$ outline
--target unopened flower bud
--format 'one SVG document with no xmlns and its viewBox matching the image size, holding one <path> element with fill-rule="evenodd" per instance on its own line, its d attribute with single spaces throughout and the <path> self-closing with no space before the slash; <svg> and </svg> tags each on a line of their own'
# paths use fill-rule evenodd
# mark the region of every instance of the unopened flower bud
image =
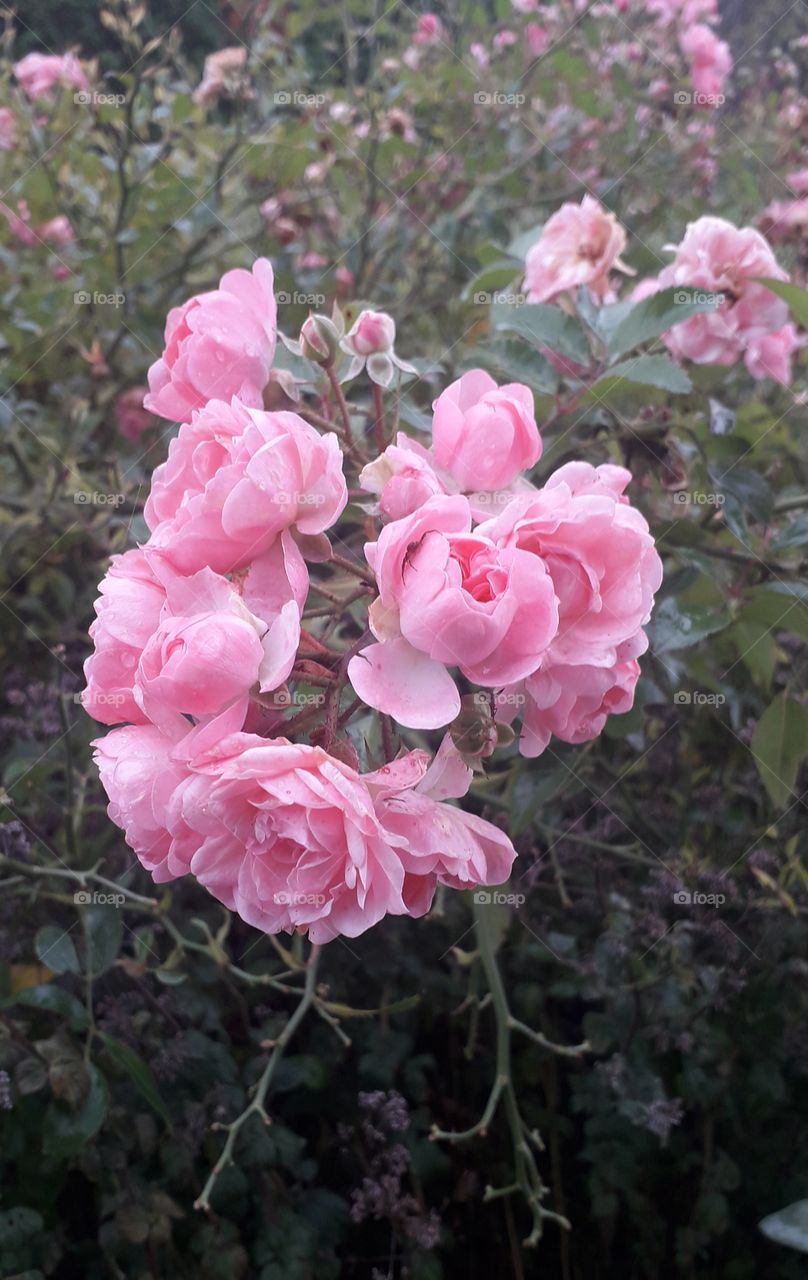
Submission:
<svg viewBox="0 0 808 1280">
<path fill-rule="evenodd" d="M 345 348 L 358 356 L 367 356 L 377 353 L 386 353 L 392 350 L 395 339 L 396 330 L 393 318 L 385 312 L 366 310 L 361 312 L 344 341 Z"/>
<path fill-rule="evenodd" d="M 300 346 L 303 355 L 312 362 L 327 365 L 332 364 L 339 349 L 340 334 L 333 322 L 325 316 L 312 314 L 303 323 L 300 333 Z"/>
</svg>

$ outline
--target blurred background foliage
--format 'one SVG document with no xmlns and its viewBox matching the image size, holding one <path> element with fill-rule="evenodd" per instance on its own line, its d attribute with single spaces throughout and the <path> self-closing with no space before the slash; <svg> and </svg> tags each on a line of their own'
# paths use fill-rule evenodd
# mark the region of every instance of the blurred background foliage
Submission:
<svg viewBox="0 0 808 1280">
<path fill-rule="evenodd" d="M 476 295 L 519 288 L 521 258 L 536 229 L 561 202 L 594 191 L 629 229 L 628 260 L 640 277 L 655 272 L 689 220 L 705 212 L 755 224 L 790 170 L 805 167 L 804 6 L 727 4 L 723 23 L 737 60 L 730 101 L 713 119 L 673 105 L 674 82 L 647 45 L 644 13 L 561 5 L 563 37 L 536 61 L 522 41 L 494 49 L 492 33 L 525 25 L 507 3 L 446 5 L 444 42 L 404 62 L 419 12 L 407 4 L 194 5 L 29 4 L 6 29 L 0 95 L 18 119 L 18 147 L 0 154 L 5 208 L 26 201 L 34 226 L 63 213 L 77 238 L 57 247 L 1 233 L 0 598 L 3 661 L 0 964 L 0 1274 L 10 1276 L 304 1280 L 554 1275 L 564 1280 L 753 1280 L 804 1276 L 804 1256 L 763 1238 L 758 1219 L 808 1194 L 807 878 L 805 812 L 808 490 L 804 361 L 791 388 L 751 380 L 743 369 L 696 368 L 686 395 L 628 382 L 596 396 L 562 379 Z M 110 555 L 145 537 L 141 509 L 151 469 L 164 457 L 171 428 L 154 424 L 137 441 L 122 437 L 115 405 L 160 353 L 165 310 L 261 253 L 277 265 L 282 330 L 294 337 L 311 295 L 369 300 L 395 314 L 401 355 L 416 359 L 421 376 L 401 405 L 403 423 L 419 427 L 437 390 L 474 363 L 533 385 L 546 431 L 540 478 L 571 457 L 626 463 L 667 565 L 636 707 L 585 748 L 554 746 L 535 762 L 503 757 L 474 792 L 479 810 L 506 823 L 522 855 L 510 890 L 525 897 L 519 908 L 489 907 L 512 1013 L 551 1041 L 592 1047 L 569 1059 L 526 1037 L 513 1041 L 512 1072 L 524 1117 L 543 1134 L 548 1204 L 574 1224 L 570 1234 L 549 1227 L 536 1256 L 520 1245 L 530 1223 L 518 1198 L 481 1203 L 485 1186 L 510 1182 L 512 1152 L 501 1122 L 463 1147 L 429 1142 L 430 1126 L 465 1129 L 480 1117 L 495 1068 L 493 1023 L 464 897 L 446 893 L 425 921 L 391 920 L 358 940 L 328 946 L 320 970 L 322 1017 L 309 1019 L 280 1065 L 269 1102 L 272 1126 L 249 1125 L 205 1215 L 193 1208 L 223 1142 L 215 1127 L 237 1115 L 293 1005 L 278 973 L 298 974 L 299 958 L 227 915 L 189 880 L 155 889 L 107 818 L 87 747 L 96 730 L 76 702 L 96 587 Z M 100 62 L 94 87 L 125 103 L 26 105 L 10 73 L 22 52 L 75 46 Z M 202 106 L 191 99 L 208 52 L 246 42 L 249 91 Z M 808 254 L 798 235 L 777 250 L 802 285 Z M 476 105 L 479 91 L 524 94 L 523 107 Z M 492 52 L 488 69 L 468 55 L 475 40 Z M 681 505 L 678 490 L 722 499 Z"/>
</svg>

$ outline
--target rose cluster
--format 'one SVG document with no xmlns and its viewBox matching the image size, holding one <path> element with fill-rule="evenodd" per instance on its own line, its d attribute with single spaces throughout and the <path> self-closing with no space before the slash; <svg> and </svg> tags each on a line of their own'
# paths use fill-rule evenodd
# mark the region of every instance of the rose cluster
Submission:
<svg viewBox="0 0 808 1280">
<path fill-rule="evenodd" d="M 732 365 L 742 358 L 750 374 L 757 379 L 770 378 L 786 385 L 792 380 L 792 359 L 805 343 L 789 319 L 788 305 L 762 282 L 768 280 L 789 281 L 764 235 L 752 227 L 739 228 L 721 217 L 705 216 L 688 225 L 681 244 L 666 247 L 674 258 L 655 277 L 642 280 L 634 289 L 631 301 L 638 302 L 666 288 L 678 288 L 682 303 L 699 296 L 712 298 L 716 306 L 672 326 L 662 337 L 674 358 L 702 364 Z M 627 234 L 616 218 L 589 195 L 578 205 L 566 202 L 546 223 L 538 239 L 526 254 L 524 283 L 529 303 L 540 303 L 575 294 L 582 285 L 599 301 L 616 302 L 618 293 L 610 273 L 616 270 L 633 274 L 620 257 L 627 245 Z M 580 372 L 575 366 L 547 353 L 562 372 Z"/>
<path fill-rule="evenodd" d="M 438 882 L 459 888 L 504 882 L 516 853 L 500 829 L 448 802 L 466 795 L 473 773 L 447 736 L 436 754 L 403 748 L 362 774 L 350 738 L 340 735 L 340 695 L 347 685 L 346 663 L 302 627 L 310 588 L 310 561 L 322 566 L 332 555 L 328 535 L 348 502 L 338 435 L 316 428 L 295 412 L 262 408 L 275 354 L 276 314 L 271 265 L 259 259 L 250 270 L 228 271 L 217 289 L 197 296 L 168 315 L 164 353 L 149 372 L 148 410 L 181 422 L 165 461 L 155 472 L 144 513 L 151 535 L 144 545 L 114 556 L 97 601 L 83 705 L 101 723 L 120 726 L 95 743 L 100 774 L 110 801 L 110 814 L 157 882 L 190 873 L 244 919 L 269 932 L 307 930 L 313 942 L 360 933 L 388 913 L 419 915 L 429 909 Z M 358 327 L 356 357 L 371 358 L 368 344 L 392 345 L 391 326 L 374 327 L 372 316 Z M 294 699 L 289 690 L 311 686 L 325 691 Z M 513 401 L 514 427 L 526 414 L 519 396 Z M 538 456 L 534 425 L 530 457 Z"/>
<path fill-rule="evenodd" d="M 644 632 L 663 570 L 646 522 L 624 495 L 631 473 L 617 466 L 571 462 L 555 471 L 540 490 L 533 487 L 522 474 L 539 456 L 541 445 L 525 386 L 496 387 L 483 371 L 472 371 L 446 390 L 435 403 L 431 452 L 403 435 L 361 474 L 362 484 L 378 494 L 380 511 L 392 517 L 365 550 L 380 592 L 368 611 L 375 641 L 350 660 L 348 671 L 354 687 L 366 703 L 411 728 L 432 729 L 457 724 L 455 739 L 462 750 L 471 720 L 464 696 L 478 709 L 489 705 L 496 721 L 508 723 L 522 712 L 521 752 L 533 757 L 545 749 L 552 735 L 568 742 L 581 742 L 599 734 L 609 713 L 630 710 L 639 673 L 637 658 L 648 648 Z M 461 696 L 459 678 L 472 694 Z"/>
</svg>

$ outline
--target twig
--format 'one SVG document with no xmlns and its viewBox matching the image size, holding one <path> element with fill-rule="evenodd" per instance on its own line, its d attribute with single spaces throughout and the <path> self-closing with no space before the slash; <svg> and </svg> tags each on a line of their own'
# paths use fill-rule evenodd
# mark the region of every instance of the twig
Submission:
<svg viewBox="0 0 808 1280">
<path fill-rule="evenodd" d="M 233 1154 L 236 1140 L 243 1126 L 252 1115 L 259 1115 L 266 1125 L 272 1123 L 264 1105 L 273 1078 L 285 1050 L 315 1000 L 315 986 L 320 947 L 313 944 L 307 965 L 305 984 L 300 1002 L 292 1014 L 274 1045 L 268 1062 L 258 1082 L 253 1099 L 237 1119 L 225 1126 L 227 1135 L 222 1153 L 213 1168 L 200 1195 L 194 1203 L 194 1207 L 208 1212 L 210 1208 L 210 1198 L 218 1178 L 226 1166 L 233 1162 Z"/>
</svg>

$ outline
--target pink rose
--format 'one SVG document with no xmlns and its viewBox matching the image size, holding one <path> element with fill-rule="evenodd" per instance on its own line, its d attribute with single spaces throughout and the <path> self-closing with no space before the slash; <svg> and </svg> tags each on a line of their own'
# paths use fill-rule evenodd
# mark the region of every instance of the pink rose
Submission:
<svg viewBox="0 0 808 1280">
<path fill-rule="evenodd" d="M 202 80 L 192 95 L 193 101 L 198 105 L 206 105 L 215 101 L 224 94 L 231 96 L 247 96 L 247 86 L 244 74 L 246 62 L 247 50 L 244 45 L 225 48 L 207 56 L 205 60 Z"/>
<path fill-rule="evenodd" d="M 430 498 L 450 491 L 435 469 L 434 460 L 429 450 L 403 433 L 399 433 L 394 444 L 389 445 L 379 457 L 364 467 L 359 477 L 361 488 L 379 496 L 379 509 L 388 519 L 397 520 L 413 513 Z"/>
<path fill-rule="evenodd" d="M 57 88 L 73 88 L 85 92 L 89 90 L 89 82 L 80 62 L 75 54 L 52 55 L 32 52 L 16 63 L 13 69 L 16 78 L 27 97 L 32 100 L 53 98 Z"/>
<path fill-rule="evenodd" d="M 18 200 L 16 213 L 3 203 L 0 203 L 0 211 L 5 219 L 13 236 L 21 243 L 30 247 L 38 243 L 38 237 L 31 224 L 31 215 L 27 202 L 23 200 Z"/>
<path fill-rule="evenodd" d="M 0 150 L 4 151 L 8 151 L 12 150 L 16 147 L 18 139 L 18 132 L 16 118 L 11 110 L 5 106 L 0 109 Z"/>
<path fill-rule="evenodd" d="M 717 37 L 710 27 L 698 23 L 683 30 L 680 36 L 680 45 L 690 65 L 690 72 L 695 92 L 696 105 L 708 106 L 719 105 L 724 101 L 723 89 L 732 68 L 732 59 L 728 44 Z"/>
<path fill-rule="evenodd" d="M 442 22 L 436 14 L 426 13 L 420 17 L 413 39 L 414 44 L 426 44 L 439 42 L 444 38 L 445 34 Z"/>
<path fill-rule="evenodd" d="M 446 665 L 456 666 L 472 682 L 490 687 L 513 682 L 535 670 L 558 628 L 554 588 L 541 560 L 515 546 L 502 547 L 471 529 L 471 510 L 464 496 L 430 498 L 417 513 L 386 525 L 376 543 L 366 543 L 365 552 L 377 578 L 380 596 L 370 610 L 370 626 L 379 641 L 352 659 L 347 671 L 357 693 L 371 706 L 394 715 L 399 722 L 410 727 L 435 728 L 449 723 L 460 711 L 459 693 Z"/>
<path fill-rule="evenodd" d="M 126 840 L 142 864 L 151 874 L 156 883 L 167 882 L 188 868 L 170 868 L 169 863 L 173 839 L 168 827 L 168 805 L 188 775 L 186 764 L 171 757 L 176 735 L 168 736 L 155 726 L 138 724 L 117 729 L 92 743 L 101 781 L 109 799 L 108 814 L 111 820 L 124 831 Z"/>
<path fill-rule="evenodd" d="M 792 377 L 792 356 L 803 345 L 793 324 L 789 324 L 774 333 L 750 341 L 744 354 L 744 360 L 749 373 L 757 379 L 770 378 L 784 385 L 789 385 Z"/>
<path fill-rule="evenodd" d="M 473 773 L 455 752 L 448 734 L 431 764 L 426 752 L 412 751 L 362 778 L 374 799 L 376 812 L 386 832 L 404 842 L 396 848 L 405 870 L 404 896 L 411 915 L 421 915 L 429 908 L 437 883 L 460 889 L 502 884 L 508 879 L 516 854 L 510 839 L 493 824 L 443 801 L 466 796 Z"/>
<path fill-rule="evenodd" d="M 225 574 L 243 567 L 270 548 L 282 530 L 293 527 L 303 534 L 320 534 L 333 524 L 348 502 L 339 441 L 334 433 L 323 436 L 296 414 L 247 408 L 236 399 L 230 405 L 213 400 L 183 425 L 169 447 L 168 460 L 155 470 L 144 514 L 153 535 L 151 543 L 165 550 L 180 570 L 187 573 L 206 566 Z"/>
<path fill-rule="evenodd" d="M 523 384 L 509 384 L 499 387 L 491 376 L 479 368 L 465 374 L 446 389 L 433 404 L 433 450 L 437 464 L 452 475 L 463 491 L 496 490 L 508 487 L 519 474 L 535 465 L 541 455 L 542 445 L 535 420 L 533 393 Z"/>
<path fill-rule="evenodd" d="M 191 872 L 210 892 L 249 923 L 268 932 L 307 930 L 312 943 L 326 942 L 339 935 L 358 936 L 388 913 L 420 915 L 429 909 L 437 882 L 464 887 L 504 881 L 516 855 L 508 837 L 490 824 L 440 801 L 446 796 L 466 794 L 471 773 L 440 756 L 428 770 L 428 754 L 417 750 L 364 777 L 318 747 L 220 730 L 216 724 L 181 737 L 144 726 L 122 728 L 93 743 L 102 780 L 110 800 L 109 816 L 124 828 L 127 841 L 158 883 Z"/>
<path fill-rule="evenodd" d="M 763 285 L 756 282 L 755 277 L 769 277 L 787 281 L 788 275 L 778 264 L 768 243 L 760 233 L 752 228 L 738 228 L 722 218 L 704 217 L 688 225 L 684 238 L 676 249 L 674 261 L 661 271 L 658 278 L 659 287 L 682 286 L 725 296 L 717 310 L 698 314 L 675 326 L 664 335 L 665 342 L 675 357 L 701 363 L 728 365 L 736 361 L 750 342 L 780 330 L 788 321 L 788 306 Z"/>
<path fill-rule="evenodd" d="M 526 26 L 524 34 L 530 54 L 534 58 L 540 58 L 547 50 L 550 43 L 550 37 L 548 31 L 537 23 L 530 23 Z"/>
<path fill-rule="evenodd" d="M 99 586 L 100 595 L 95 604 L 96 616 L 89 633 L 94 643 L 94 651 L 83 665 L 87 686 L 81 701 L 89 714 L 102 723 L 117 724 L 127 720 L 139 725 L 147 719 L 133 697 L 134 677 L 141 652 L 156 629 L 165 600 L 165 590 L 154 569 L 154 561 L 140 549 L 135 549 L 112 557 L 109 570 Z"/>
<path fill-rule="evenodd" d="M 520 753 L 527 757 L 536 757 L 544 751 L 553 735 L 564 742 L 578 744 L 595 738 L 601 733 L 610 714 L 624 714 L 632 708 L 640 667 L 635 658 L 606 667 L 587 665 L 548 664 L 529 677 L 520 688 L 525 701 L 522 711 L 523 723 L 519 746 Z M 513 695 L 505 693 L 503 699 Z"/>
<path fill-rule="evenodd" d="M 117 430 L 128 440 L 136 442 L 146 430 L 155 424 L 155 418 L 143 408 L 143 403 L 146 387 L 131 387 L 120 393 L 115 402 L 115 417 Z"/>
<path fill-rule="evenodd" d="M 255 261 L 251 270 L 235 269 L 224 274 L 217 289 L 195 296 L 168 314 L 163 355 L 151 367 L 148 374 L 150 392 L 144 403 L 148 410 L 173 421 L 188 422 L 194 410 L 201 409 L 212 399 L 227 400 L 234 396 L 253 407 L 261 408 L 261 394 L 268 381 L 275 349 L 277 310 L 273 290 L 272 264 L 262 258 Z"/>
<path fill-rule="evenodd" d="M 43 241 L 63 246 L 70 244 L 75 240 L 75 234 L 68 218 L 63 215 L 59 215 L 41 224 L 37 229 L 38 237 Z"/>
<path fill-rule="evenodd" d="M 530 303 L 549 302 L 560 294 L 585 284 L 596 297 L 603 298 L 609 292 L 609 272 L 614 269 L 626 270 L 619 258 L 626 245 L 626 233 L 613 214 L 606 211 L 593 197 L 586 195 L 580 205 L 566 203 L 546 222 L 538 242 L 527 252 L 525 285 Z"/>
<path fill-rule="evenodd" d="M 630 505 L 622 493 L 631 478 L 629 471 L 609 464 L 595 468 L 584 462 L 572 462 L 556 471 L 538 493 L 514 498 L 501 515 L 479 526 L 476 532 L 501 546 L 512 546 L 533 554 L 546 568 L 558 599 L 559 628 L 549 647 L 548 661 L 559 664 L 610 667 L 621 658 L 620 647 L 647 622 L 662 575 L 662 565 L 644 517 Z"/>
<path fill-rule="evenodd" d="M 244 723 L 252 686 L 266 692 L 280 687 L 291 671 L 299 642 L 301 610 L 307 594 L 308 576 L 301 554 L 287 533 L 266 553 L 254 561 L 241 583 L 241 591 L 207 567 L 186 578 L 178 574 L 167 557 L 146 547 L 115 556 L 96 603 L 97 618 L 90 630 L 95 650 L 85 664 L 87 686 L 82 701 L 88 712 L 103 723 L 151 721 L 166 729 L 175 728 L 182 715 L 204 720 L 237 702 L 240 708 L 239 726 Z"/>
</svg>

